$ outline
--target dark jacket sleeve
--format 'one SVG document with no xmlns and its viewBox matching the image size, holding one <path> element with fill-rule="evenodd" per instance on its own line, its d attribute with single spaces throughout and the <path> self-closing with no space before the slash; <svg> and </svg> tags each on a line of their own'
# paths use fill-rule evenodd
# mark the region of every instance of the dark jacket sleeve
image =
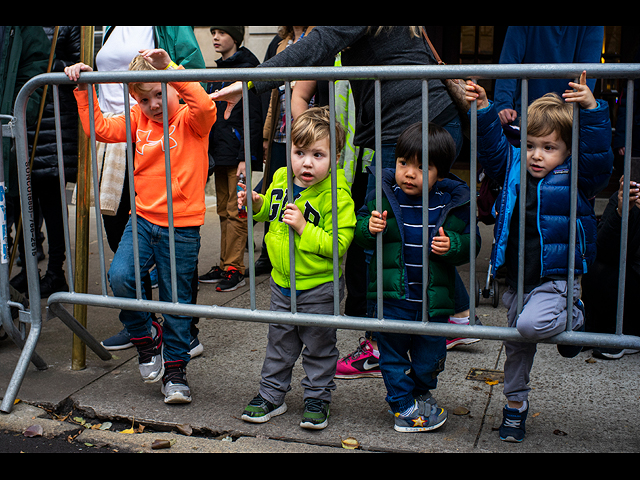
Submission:
<svg viewBox="0 0 640 480">
<path fill-rule="evenodd" d="M 579 188 L 590 198 L 594 197 L 608 185 L 612 173 L 614 156 L 611 148 L 612 138 L 611 124 L 608 105 L 604 102 L 598 101 L 598 108 L 591 110 L 580 109 L 580 124 L 579 183 Z"/>
<path fill-rule="evenodd" d="M 263 63 L 259 68 L 297 67 L 314 66 L 322 64 L 348 47 L 368 32 L 368 26 L 317 26 L 303 40 L 291 46 L 278 55 Z M 281 82 L 254 82 L 255 92 L 261 94 L 278 87 Z"/>
</svg>

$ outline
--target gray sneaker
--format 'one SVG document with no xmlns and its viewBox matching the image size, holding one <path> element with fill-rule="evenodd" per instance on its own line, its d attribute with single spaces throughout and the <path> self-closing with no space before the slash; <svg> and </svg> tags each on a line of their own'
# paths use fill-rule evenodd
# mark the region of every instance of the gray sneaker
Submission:
<svg viewBox="0 0 640 480">
<path fill-rule="evenodd" d="M 153 321 L 153 329 L 155 329 L 155 337 L 133 338 L 130 340 L 138 350 L 139 362 L 139 369 L 144 382 L 148 384 L 152 384 L 161 380 L 164 374 L 164 363 L 162 353 L 162 327 L 157 323 Z"/>
<path fill-rule="evenodd" d="M 412 433 L 433 431 L 441 427 L 446 423 L 448 416 L 447 411 L 439 407 L 434 398 L 429 395 L 425 395 L 416 399 L 417 411 L 413 413 L 410 417 L 403 417 L 399 414 L 395 414 L 395 422 L 394 429 L 399 432 L 404 433 Z"/>
<path fill-rule="evenodd" d="M 165 397 L 164 404 L 188 404 L 192 402 L 191 391 L 188 384 L 186 376 L 186 364 L 179 361 L 177 362 L 167 362 L 165 366 L 165 374 L 163 378 L 163 383 L 161 391 Z"/>
</svg>

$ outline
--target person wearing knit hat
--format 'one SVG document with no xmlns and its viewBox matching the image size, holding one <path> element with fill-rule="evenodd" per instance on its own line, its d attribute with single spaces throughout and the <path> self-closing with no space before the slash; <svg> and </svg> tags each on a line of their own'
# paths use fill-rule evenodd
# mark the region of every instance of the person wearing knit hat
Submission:
<svg viewBox="0 0 640 480">
<path fill-rule="evenodd" d="M 233 38 L 233 39 L 239 48 L 244 42 L 245 30 L 245 26 L 211 26 L 210 30 L 212 34 L 215 30 L 221 30 L 225 32 Z"/>
</svg>

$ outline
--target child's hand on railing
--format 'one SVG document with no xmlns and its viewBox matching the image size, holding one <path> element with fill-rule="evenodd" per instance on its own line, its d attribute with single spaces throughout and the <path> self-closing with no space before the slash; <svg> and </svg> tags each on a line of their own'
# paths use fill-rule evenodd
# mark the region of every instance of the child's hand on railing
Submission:
<svg viewBox="0 0 640 480">
<path fill-rule="evenodd" d="M 479 102 L 477 103 L 478 110 L 489 107 L 489 102 L 484 88 L 470 80 L 468 80 L 466 88 L 467 92 L 466 95 L 466 99 L 470 105 L 475 101 Z"/>
<path fill-rule="evenodd" d="M 69 78 L 71 81 L 78 82 L 80 78 L 82 72 L 93 72 L 93 68 L 83 63 L 79 63 L 65 68 L 64 72 Z M 87 90 L 87 84 L 78 83 L 78 88 L 81 92 Z"/>
</svg>

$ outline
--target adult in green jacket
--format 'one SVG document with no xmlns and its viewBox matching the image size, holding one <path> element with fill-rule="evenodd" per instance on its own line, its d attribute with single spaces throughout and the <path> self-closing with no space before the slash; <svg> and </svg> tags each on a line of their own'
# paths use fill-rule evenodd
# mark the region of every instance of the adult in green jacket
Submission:
<svg viewBox="0 0 640 480">
<path fill-rule="evenodd" d="M 333 281 L 333 223 L 331 175 L 324 180 L 300 193 L 295 199 L 296 204 L 310 225 L 305 229 L 302 236 L 295 234 L 295 250 L 296 290 L 302 291 L 311 289 Z M 281 220 L 288 202 L 288 191 L 287 168 L 282 168 L 275 173 L 273 181 L 265 196 L 261 210 L 254 217 L 255 221 L 270 221 L 270 227 L 265 239 L 271 262 L 273 266 L 272 278 L 279 287 L 287 289 L 291 288 L 290 281 L 289 240 L 289 227 Z M 349 187 L 343 170 L 339 169 L 337 173 L 338 183 L 337 201 L 339 253 L 340 263 L 352 242 L 356 223 L 355 210 Z"/>
</svg>

